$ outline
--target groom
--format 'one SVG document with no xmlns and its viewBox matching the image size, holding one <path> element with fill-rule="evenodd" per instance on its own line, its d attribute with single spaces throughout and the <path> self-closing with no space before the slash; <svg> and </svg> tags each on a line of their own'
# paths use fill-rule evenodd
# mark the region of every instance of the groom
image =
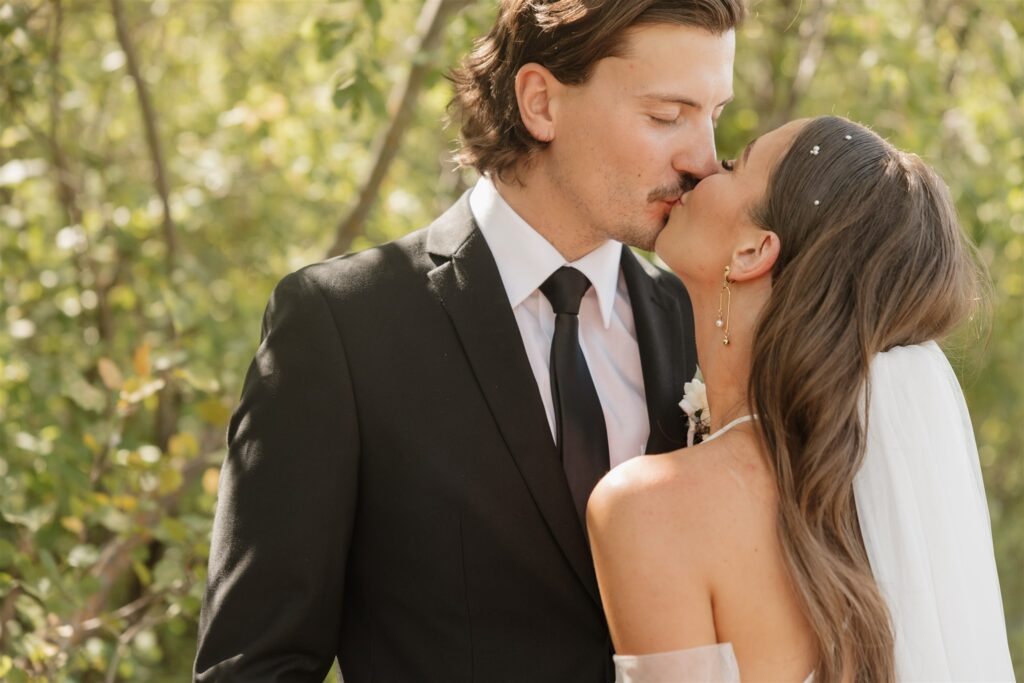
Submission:
<svg viewBox="0 0 1024 683">
<path fill-rule="evenodd" d="M 685 420 L 677 404 L 696 364 L 689 299 L 678 280 L 637 258 L 624 244 L 650 249 L 677 198 L 697 180 L 717 170 L 713 123 L 731 97 L 734 29 L 744 14 L 739 0 L 634 0 L 619 2 L 502 0 L 497 23 L 455 74 L 457 105 L 462 117 L 462 160 L 483 174 L 477 185 L 428 228 L 381 247 L 307 267 L 284 278 L 270 297 L 256 354 L 228 433 L 195 666 L 197 681 L 322 681 L 336 656 L 347 683 L 452 681 L 583 683 L 612 680 L 611 647 L 581 516 L 591 487 L 607 469 L 638 455 L 673 450 L 685 442 Z"/>
</svg>

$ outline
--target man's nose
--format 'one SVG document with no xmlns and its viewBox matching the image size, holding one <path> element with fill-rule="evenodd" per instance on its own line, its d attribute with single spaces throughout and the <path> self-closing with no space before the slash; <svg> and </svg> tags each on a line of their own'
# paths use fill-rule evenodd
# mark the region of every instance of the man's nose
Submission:
<svg viewBox="0 0 1024 683">
<path fill-rule="evenodd" d="M 717 160 L 713 123 L 709 118 L 703 125 L 689 130 L 689 134 L 683 137 L 679 142 L 679 148 L 673 160 L 674 167 L 680 174 L 689 175 L 698 179 L 702 179 L 721 170 Z"/>
</svg>

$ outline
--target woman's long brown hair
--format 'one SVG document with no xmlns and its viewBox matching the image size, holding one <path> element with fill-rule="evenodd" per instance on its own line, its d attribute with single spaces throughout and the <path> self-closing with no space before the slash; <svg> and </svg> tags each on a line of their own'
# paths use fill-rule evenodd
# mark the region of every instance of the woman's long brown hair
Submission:
<svg viewBox="0 0 1024 683">
<path fill-rule="evenodd" d="M 894 636 L 887 607 L 871 572 L 854 503 L 853 482 L 864 455 L 869 366 L 875 353 L 943 337 L 967 315 L 976 297 L 978 274 L 945 185 L 918 157 L 897 150 L 872 132 L 845 119 L 831 116 L 813 119 L 802 130 L 771 175 L 765 198 L 751 211 L 756 223 L 780 236 L 781 252 L 772 273 L 773 289 L 754 336 L 750 398 L 776 479 L 779 504 L 777 524 L 785 561 L 819 646 L 815 683 L 849 681 L 880 683 L 895 681 Z"/>
</svg>

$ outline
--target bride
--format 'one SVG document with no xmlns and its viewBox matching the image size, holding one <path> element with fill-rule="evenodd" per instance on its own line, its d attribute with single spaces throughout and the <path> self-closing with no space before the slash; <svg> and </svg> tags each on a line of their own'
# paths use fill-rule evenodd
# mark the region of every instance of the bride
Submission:
<svg viewBox="0 0 1024 683">
<path fill-rule="evenodd" d="M 776 681 L 1013 680 L 984 490 L 970 423 L 955 376 L 936 343 L 969 313 L 976 298 L 976 272 L 945 185 L 918 157 L 898 151 L 862 126 L 832 116 L 792 122 L 750 143 L 739 158 L 683 196 L 657 242 L 657 253 L 683 280 L 692 298 L 711 432 L 698 447 L 631 460 L 611 471 L 595 489 L 588 506 L 588 526 L 602 597 L 616 652 L 617 680 L 623 683 L 685 681 Z"/>
</svg>

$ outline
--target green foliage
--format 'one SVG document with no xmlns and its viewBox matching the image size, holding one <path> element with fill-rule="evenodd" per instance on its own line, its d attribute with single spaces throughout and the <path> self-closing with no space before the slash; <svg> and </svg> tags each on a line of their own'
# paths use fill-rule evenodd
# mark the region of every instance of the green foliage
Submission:
<svg viewBox="0 0 1024 683">
<path fill-rule="evenodd" d="M 453 65 L 493 20 L 494 3 L 476 1 L 447 23 L 439 55 L 410 55 L 420 4 L 361 0 L 329 3 L 125 1 L 125 22 L 153 108 L 167 183 L 170 220 L 165 219 L 137 91 L 109 4 L 80 0 L 0 1 L 0 535 L 0 678 L 7 680 L 182 680 L 191 667 L 226 425 L 258 338 L 260 316 L 272 286 L 284 273 L 323 257 L 373 161 L 374 140 L 391 116 L 389 93 L 416 59 Z M 836 112 L 870 124 L 897 145 L 918 152 L 943 174 L 994 281 L 988 334 L 961 333 L 959 365 L 978 433 L 1017 671 L 1024 675 L 1024 575 L 1024 500 L 1024 358 L 1024 18 L 1011 2 L 858 0 L 831 2 L 758 2 L 738 41 L 735 100 L 720 123 L 720 149 L 728 156 L 756 134 L 794 116 Z M 472 181 L 447 161 L 456 132 L 443 123 L 451 88 L 436 68 L 418 95 L 412 123 L 354 249 L 392 239 L 428 222 Z"/>
</svg>

